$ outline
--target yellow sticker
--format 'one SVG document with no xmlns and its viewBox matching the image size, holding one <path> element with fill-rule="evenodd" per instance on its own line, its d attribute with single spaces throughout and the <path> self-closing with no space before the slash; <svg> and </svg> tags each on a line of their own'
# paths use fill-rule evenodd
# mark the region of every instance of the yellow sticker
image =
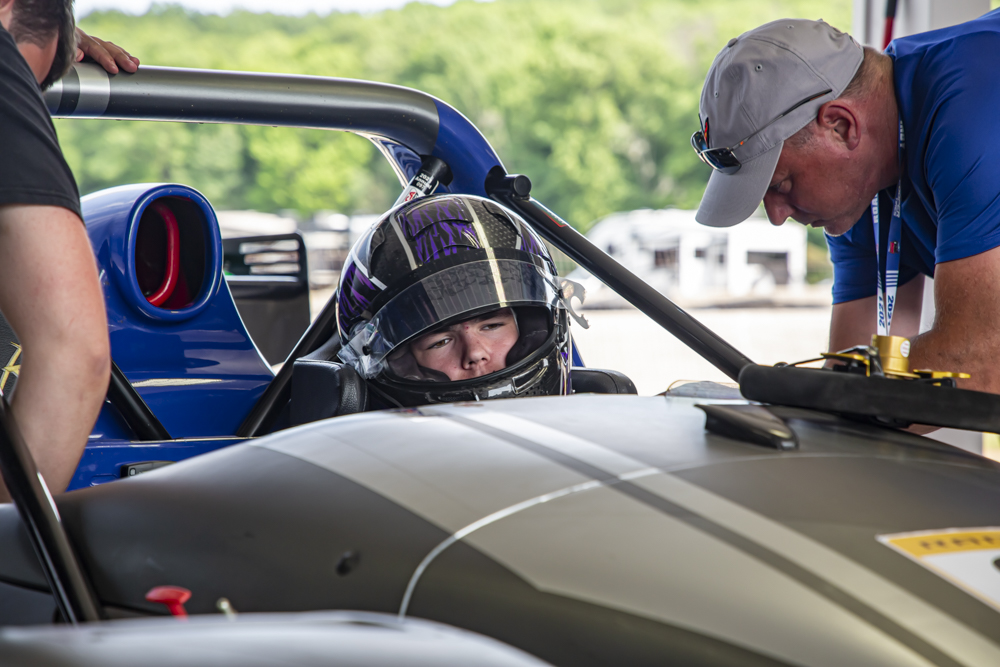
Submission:
<svg viewBox="0 0 1000 667">
<path fill-rule="evenodd" d="M 9 376 L 18 377 L 20 370 L 20 364 L 16 363 L 20 356 L 22 349 L 19 344 L 11 342 L 14 350 L 6 365 L 0 369 L 0 395 L 3 395 Z"/>
<path fill-rule="evenodd" d="M 978 528 L 959 528 L 881 535 L 876 537 L 879 541 L 968 592 L 1000 611 L 1000 527 L 982 527 Z"/>
<path fill-rule="evenodd" d="M 982 444 L 982 453 L 984 457 L 994 460 L 1000 461 L 1000 434 L 992 433 L 983 433 Z"/>
</svg>

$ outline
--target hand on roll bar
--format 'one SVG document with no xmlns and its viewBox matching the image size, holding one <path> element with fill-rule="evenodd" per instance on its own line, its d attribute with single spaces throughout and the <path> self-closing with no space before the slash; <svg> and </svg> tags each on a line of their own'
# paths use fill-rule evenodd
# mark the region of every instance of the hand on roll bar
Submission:
<svg viewBox="0 0 1000 667">
<path fill-rule="evenodd" d="M 112 74 L 118 73 L 120 68 L 130 73 L 136 72 L 140 63 L 139 59 L 131 55 L 122 48 L 109 41 L 105 41 L 87 34 L 77 26 L 76 30 L 77 44 L 76 62 L 80 62 L 86 57 L 90 57 L 99 64 L 107 71 Z"/>
</svg>

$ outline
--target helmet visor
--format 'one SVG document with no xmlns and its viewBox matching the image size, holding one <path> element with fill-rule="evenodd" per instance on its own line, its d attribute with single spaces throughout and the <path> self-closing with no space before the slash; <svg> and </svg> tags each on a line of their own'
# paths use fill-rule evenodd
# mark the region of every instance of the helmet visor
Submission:
<svg viewBox="0 0 1000 667">
<path fill-rule="evenodd" d="M 351 365 L 366 379 L 374 378 L 386 368 L 386 358 L 394 349 L 418 335 L 466 313 L 470 315 L 492 309 L 523 305 L 556 306 L 560 298 L 556 277 L 546 270 L 530 262 L 511 259 L 492 259 L 475 261 L 450 267 L 420 280 L 396 295 L 346 341 L 339 354 L 340 358 Z"/>
</svg>

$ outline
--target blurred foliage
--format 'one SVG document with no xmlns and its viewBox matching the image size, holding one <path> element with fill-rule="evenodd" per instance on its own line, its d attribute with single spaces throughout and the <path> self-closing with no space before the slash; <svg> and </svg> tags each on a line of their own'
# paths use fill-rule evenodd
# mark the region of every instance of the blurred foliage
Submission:
<svg viewBox="0 0 1000 667">
<path fill-rule="evenodd" d="M 829 253 L 825 235 L 822 229 L 807 227 L 807 237 L 808 241 L 807 252 L 807 270 L 806 279 L 808 283 L 813 284 L 833 277 L 833 268 L 829 257 Z M 794 224 L 788 222 L 784 224 Z"/>
<path fill-rule="evenodd" d="M 448 7 L 412 3 L 401 9 L 368 14 L 338 13 L 289 17 L 238 11 L 224 17 L 193 13 L 174 6 L 156 5 L 142 17 L 112 11 L 91 13 L 80 22 L 86 31 L 124 46 L 145 64 L 307 74 L 369 79 L 418 88 L 447 101 L 472 120 L 492 143 L 510 171 L 531 175 L 534 194 L 582 230 L 607 213 L 637 208 L 696 207 L 709 174 L 690 149 L 688 138 L 697 125 L 697 106 L 704 75 L 716 53 L 730 38 L 767 21 L 787 16 L 823 19 L 846 30 L 850 23 L 850 0 L 757 0 L 500 0 L 484 3 L 462 0 Z M 322 208 L 351 213 L 384 211 L 393 201 L 400 186 L 381 156 L 365 139 L 339 133 L 255 127 L 66 120 L 57 122 L 63 147 L 84 193 L 125 182 L 176 180 L 200 188 L 219 208 L 296 209 L 304 216 Z"/>
</svg>

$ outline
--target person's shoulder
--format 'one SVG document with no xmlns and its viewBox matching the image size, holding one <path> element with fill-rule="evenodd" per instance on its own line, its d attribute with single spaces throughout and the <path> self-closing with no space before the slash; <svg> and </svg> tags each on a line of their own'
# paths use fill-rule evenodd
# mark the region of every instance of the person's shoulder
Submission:
<svg viewBox="0 0 1000 667">
<path fill-rule="evenodd" d="M 9 33 L 0 27 L 0 136 L 3 142 L 2 159 L 0 163 L 0 204 L 52 205 L 66 208 L 80 216 L 79 195 L 73 175 L 61 152 L 53 124 L 36 80 Z"/>
<path fill-rule="evenodd" d="M 0 26 L 0 109 L 4 110 L 4 115 L 21 115 L 28 114 L 45 120 L 48 115 L 38 84 L 29 66 L 22 56 L 9 32 Z"/>
<path fill-rule="evenodd" d="M 946 42 L 942 43 L 939 48 L 930 49 L 926 56 L 930 62 L 939 67 L 960 71 L 974 70 L 977 64 L 989 63 L 988 71 L 997 72 L 992 56 L 1000 52 L 1000 14 L 997 19 L 956 33 Z M 975 24 L 975 21 L 965 25 Z"/>
<path fill-rule="evenodd" d="M 893 41 L 888 52 L 893 57 L 897 64 L 905 67 L 909 65 L 919 70 L 932 71 L 944 68 L 951 70 L 960 70 L 983 60 L 984 55 L 997 53 L 1000 48 L 1000 8 L 974 20 L 935 30 L 899 38 Z"/>
<path fill-rule="evenodd" d="M 22 81 L 27 80 L 36 85 L 33 73 L 21 54 L 11 34 L 0 25 L 0 77 Z"/>
<path fill-rule="evenodd" d="M 991 118 L 1000 102 L 1000 72 L 990 54 L 1000 53 L 1000 12 L 988 21 L 980 19 L 948 28 L 896 40 L 893 73 L 897 98 L 908 133 L 923 128 L 947 127 L 949 131 L 980 130 L 975 124 L 967 122 L 971 118 Z M 953 118 L 954 122 L 941 124 L 945 118 Z"/>
</svg>

